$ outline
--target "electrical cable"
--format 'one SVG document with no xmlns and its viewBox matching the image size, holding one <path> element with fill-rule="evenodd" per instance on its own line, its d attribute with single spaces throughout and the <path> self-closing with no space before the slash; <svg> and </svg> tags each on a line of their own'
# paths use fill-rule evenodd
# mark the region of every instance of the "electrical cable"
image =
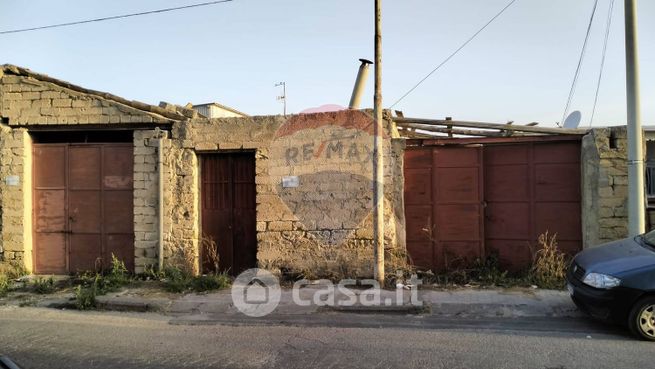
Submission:
<svg viewBox="0 0 655 369">
<path fill-rule="evenodd" d="M 234 1 L 232 0 L 220 0 L 216 1 L 212 1 L 182 6 L 135 13 L 113 16 L 64 23 L 42 26 L 27 28 L 10 30 L 0 31 L 0 35 L 26 32 L 47 29 L 71 26 L 75 25 L 112 20 L 145 15 L 168 12 L 192 8 L 219 4 Z"/>
<path fill-rule="evenodd" d="M 589 38 L 591 29 L 596 12 L 598 3 L 598 0 L 595 0 L 594 4 L 587 29 L 585 38 L 576 70 L 570 90 L 569 94 L 562 118 L 561 122 L 561 126 L 563 126 L 567 114 L 575 91 L 582 64 L 584 59 Z"/>
<path fill-rule="evenodd" d="M 506 11 L 510 6 L 514 4 L 517 0 L 512 0 L 493 17 L 481 28 L 476 32 L 465 42 L 444 60 L 410 89 L 388 108 L 392 108 L 396 105 L 411 93 L 433 74 L 444 65 L 449 61 L 474 39 L 485 29 Z"/>
<path fill-rule="evenodd" d="M 609 7 L 606 23 L 606 27 L 603 50 L 602 51 L 602 55 L 599 74 L 596 88 L 595 97 L 590 120 L 589 123 L 589 127 L 591 127 L 594 118 L 598 100 L 599 95 L 599 91 L 603 74 L 607 48 L 610 31 L 612 21 L 612 17 L 614 2 L 614 0 L 610 0 Z"/>
</svg>

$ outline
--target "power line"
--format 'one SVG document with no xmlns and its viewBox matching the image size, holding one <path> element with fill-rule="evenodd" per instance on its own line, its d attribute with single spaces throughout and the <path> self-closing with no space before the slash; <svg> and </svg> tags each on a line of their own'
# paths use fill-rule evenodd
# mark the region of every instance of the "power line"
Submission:
<svg viewBox="0 0 655 369">
<path fill-rule="evenodd" d="M 217 1 L 213 1 L 194 4 L 183 6 L 167 8 L 149 11 L 113 16 L 64 23 L 42 26 L 20 29 L 0 31 L 0 35 L 26 32 L 47 29 L 71 26 L 75 25 L 119 19 L 139 16 L 160 13 L 199 7 L 214 5 L 234 1 L 232 0 L 219 0 Z"/>
<path fill-rule="evenodd" d="M 612 17 L 614 2 L 614 0 L 611 0 L 609 6 L 608 14 L 606 22 L 606 26 L 605 35 L 600 68 L 596 89 L 594 102 L 593 106 L 590 120 L 589 125 L 591 128 L 595 114 L 599 93 L 606 56 L 609 35 L 612 21 Z"/>
<path fill-rule="evenodd" d="M 594 4 L 587 29 L 585 38 L 576 70 L 572 83 L 567 101 L 562 118 L 561 123 L 563 125 L 571 103 L 576 87 L 582 64 L 584 59 L 589 38 L 591 29 L 599 0 L 595 0 Z"/>
<path fill-rule="evenodd" d="M 450 60 L 472 41 L 485 29 L 506 11 L 510 6 L 514 4 L 517 0 L 512 0 L 493 17 L 481 28 L 476 32 L 465 42 L 451 54 L 424 77 L 403 95 L 395 102 L 388 108 L 392 108 L 396 105 L 411 93 L 433 74 Z"/>
</svg>

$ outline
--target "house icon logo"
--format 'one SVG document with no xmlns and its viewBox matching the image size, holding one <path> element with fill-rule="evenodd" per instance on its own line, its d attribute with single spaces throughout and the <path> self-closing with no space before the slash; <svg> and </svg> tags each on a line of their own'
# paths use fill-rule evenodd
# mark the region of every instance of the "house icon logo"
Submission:
<svg viewBox="0 0 655 369">
<path fill-rule="evenodd" d="M 242 313 L 252 317 L 261 317 L 269 314 L 275 310 L 279 303 L 281 295 L 281 289 L 277 277 L 265 270 L 255 268 L 246 270 L 237 277 L 233 283 L 231 293 L 234 307 Z"/>
<path fill-rule="evenodd" d="M 244 295 L 244 301 L 248 304 L 263 304 L 269 301 L 269 290 L 265 284 L 259 278 L 255 278 L 249 282 L 247 286 L 243 291 Z"/>
</svg>

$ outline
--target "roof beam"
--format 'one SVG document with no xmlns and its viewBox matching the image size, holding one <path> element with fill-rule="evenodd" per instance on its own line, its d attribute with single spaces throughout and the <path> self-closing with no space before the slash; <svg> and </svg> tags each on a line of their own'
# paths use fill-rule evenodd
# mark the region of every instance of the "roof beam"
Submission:
<svg viewBox="0 0 655 369">
<path fill-rule="evenodd" d="M 430 127 L 435 128 L 435 126 L 453 126 L 471 128 L 488 129 L 512 132 L 527 132 L 541 134 L 557 134 L 561 135 L 568 134 L 583 135 L 589 131 L 585 129 L 575 129 L 543 127 L 519 125 L 515 125 L 466 121 L 443 120 L 416 118 L 403 118 L 397 117 L 393 119 L 396 124 L 402 127 L 406 127 L 429 130 Z"/>
<path fill-rule="evenodd" d="M 508 135 L 500 132 L 489 130 L 486 131 L 482 130 L 458 129 L 459 128 L 444 128 L 432 126 L 425 127 L 425 125 L 404 124 L 399 126 L 402 130 L 402 132 L 414 132 L 428 136 L 435 137 L 437 136 L 432 136 L 428 133 L 416 132 L 415 129 L 437 133 L 441 133 L 451 135 L 481 136 L 484 137 L 504 137 Z"/>
</svg>

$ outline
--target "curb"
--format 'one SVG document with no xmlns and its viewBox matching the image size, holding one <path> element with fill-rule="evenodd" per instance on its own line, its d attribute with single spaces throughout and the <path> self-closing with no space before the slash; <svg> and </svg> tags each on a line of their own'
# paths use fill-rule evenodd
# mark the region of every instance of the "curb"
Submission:
<svg viewBox="0 0 655 369">
<path fill-rule="evenodd" d="M 404 315 L 409 314 L 418 315 L 427 314 L 431 314 L 431 306 L 424 302 L 420 305 L 402 305 L 398 306 L 394 305 L 388 306 L 381 305 L 377 306 L 364 306 L 360 305 L 348 306 L 325 306 L 318 310 L 323 311 L 342 313 L 369 314 L 400 314 Z"/>
<path fill-rule="evenodd" d="M 152 301 L 141 301 L 117 300 L 104 299 L 100 297 L 96 299 L 96 308 L 99 310 L 113 311 L 128 312 L 165 312 L 168 302 Z"/>
</svg>

